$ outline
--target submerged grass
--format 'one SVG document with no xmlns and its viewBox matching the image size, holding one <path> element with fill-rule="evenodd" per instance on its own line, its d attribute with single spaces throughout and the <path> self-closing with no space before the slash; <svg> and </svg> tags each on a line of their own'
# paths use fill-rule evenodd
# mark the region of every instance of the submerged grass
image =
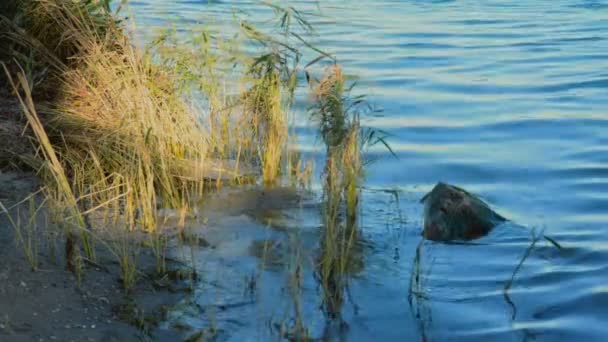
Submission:
<svg viewBox="0 0 608 342">
<path fill-rule="evenodd" d="M 245 94 L 243 104 L 245 116 L 245 127 L 251 128 L 250 134 L 253 145 L 258 147 L 259 160 L 262 170 L 263 184 L 270 185 L 275 184 L 280 175 L 281 169 L 281 161 L 287 140 L 287 122 L 282 103 L 282 90 L 278 73 L 274 68 L 272 61 L 268 61 L 266 65 L 256 66 L 251 70 L 253 84 Z"/>
</svg>

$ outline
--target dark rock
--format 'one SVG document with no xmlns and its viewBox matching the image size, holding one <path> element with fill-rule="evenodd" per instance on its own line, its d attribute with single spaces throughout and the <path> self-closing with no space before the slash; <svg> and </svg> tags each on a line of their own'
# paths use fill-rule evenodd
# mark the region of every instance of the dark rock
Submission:
<svg viewBox="0 0 608 342">
<path fill-rule="evenodd" d="M 440 182 L 433 189 L 421 199 L 421 203 L 424 203 L 424 229 L 423 236 L 429 240 L 439 241 L 462 240 L 472 240 L 483 236 L 487 234 L 496 226 L 506 221 L 506 219 L 489 208 L 489 206 L 476 196 L 458 187 Z"/>
</svg>

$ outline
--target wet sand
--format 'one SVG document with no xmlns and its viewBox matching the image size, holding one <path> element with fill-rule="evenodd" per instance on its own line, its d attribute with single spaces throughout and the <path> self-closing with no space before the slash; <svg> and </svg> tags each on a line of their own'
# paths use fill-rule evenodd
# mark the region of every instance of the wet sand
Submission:
<svg viewBox="0 0 608 342">
<path fill-rule="evenodd" d="M 38 245 L 39 270 L 33 272 L 25 257 L 24 251 L 15 238 L 14 230 L 3 213 L 0 217 L 0 341 L 132 341 L 141 339 L 160 341 L 180 340 L 191 333 L 160 325 L 167 311 L 189 294 L 191 282 L 187 281 L 177 281 L 165 287 L 159 286 L 158 279 L 154 279 L 155 257 L 149 249 L 141 248 L 136 265 L 141 272 L 136 288 L 128 296 L 122 288 L 119 265 L 115 258 L 105 247 L 97 246 L 97 263 L 85 263 L 84 279 L 79 287 L 76 277 L 65 268 L 63 237 L 49 239 L 44 233 L 47 228 L 41 223 Z M 205 228 L 224 222 L 226 218 L 242 215 L 259 216 L 267 210 L 274 210 L 292 206 L 300 200 L 300 194 L 291 189 L 283 188 L 264 190 L 249 186 L 249 188 L 225 189 L 216 193 L 210 193 L 205 200 L 204 209 L 194 213 L 198 220 L 203 218 L 206 223 L 197 233 L 205 235 Z M 7 208 L 26 197 L 38 187 L 35 175 L 13 172 L 0 173 L 0 200 Z M 167 231 L 175 237 L 169 243 L 168 255 L 177 254 L 178 244 L 176 231 Z M 168 258 L 167 269 L 179 270 L 187 267 L 184 263 Z M 170 226 L 172 220 L 178 221 L 173 212 L 165 211 Z M 212 236 L 205 236 L 213 245 L 220 243 Z M 55 247 L 55 257 L 52 256 L 51 245 Z"/>
<path fill-rule="evenodd" d="M 120 268 L 114 257 L 104 248 L 97 248 L 98 264 L 85 264 L 84 278 L 80 287 L 74 275 L 65 269 L 62 238 L 55 239 L 56 253 L 54 261 L 50 252 L 51 239 L 44 238 L 43 231 L 45 227 L 41 227 L 38 251 L 39 268 L 36 272 L 32 270 L 15 238 L 14 230 L 3 213 L 0 217 L 0 341 L 132 341 L 148 338 L 155 340 L 180 340 L 179 333 L 158 329 L 155 325 L 161 321 L 164 309 L 181 299 L 186 294 L 157 287 L 153 280 L 142 276 L 131 295 L 126 295 L 120 281 Z M 34 175 L 10 172 L 0 174 L 0 201 L 7 206 L 17 202 L 37 187 Z M 143 271 L 154 269 L 155 259 L 150 252 L 143 250 L 138 257 L 138 266 Z M 134 318 L 140 319 L 143 323 L 134 322 Z"/>
</svg>

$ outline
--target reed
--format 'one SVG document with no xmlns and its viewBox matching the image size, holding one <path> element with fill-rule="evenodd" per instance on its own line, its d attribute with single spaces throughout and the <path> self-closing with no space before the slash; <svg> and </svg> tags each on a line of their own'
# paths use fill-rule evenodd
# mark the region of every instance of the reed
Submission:
<svg viewBox="0 0 608 342">
<path fill-rule="evenodd" d="M 297 183 L 305 184 L 312 169 L 290 151 L 289 144 L 295 140 L 288 128 L 301 55 L 295 46 L 302 45 L 321 53 L 292 29 L 294 23 L 308 33 L 312 29 L 299 11 L 272 5 L 279 19 L 279 35 L 266 34 L 245 20 L 238 22 L 243 31 L 240 39 L 259 46 L 258 55 L 252 56 L 239 51 L 237 40 L 222 41 L 204 30 L 184 44 L 171 32 L 160 35 L 148 49 L 138 49 L 132 44 L 121 19 L 110 11 L 110 0 L 18 0 L 0 20 L 0 43 L 11 48 L 0 53 L 3 68 L 27 121 L 25 132 L 35 144 L 36 156 L 24 156 L 24 161 L 39 174 L 44 185 L 44 194 L 51 218 L 61 229 L 66 240 L 66 265 L 81 277 L 84 261 L 95 261 L 97 247 L 109 248 L 119 261 L 124 286 L 128 289 L 135 285 L 137 248 L 132 246 L 131 232 L 142 231 L 148 234 L 150 247 L 156 256 L 158 273 L 164 272 L 164 258 L 167 241 L 158 218 L 159 207 L 182 211 L 182 225 L 195 200 L 206 190 L 209 166 L 223 159 L 234 160 L 235 175 L 248 162 L 260 167 L 264 185 L 276 185 L 287 171 L 294 173 Z M 242 90 L 226 89 L 226 84 L 236 78 Z M 224 177 L 216 177 L 219 185 Z"/>
<path fill-rule="evenodd" d="M 153 63 L 151 56 L 132 46 L 119 23 L 106 6 L 97 1 L 76 2 L 61 0 L 24 1 L 20 3 L 21 17 L 9 23 L 4 19 L 3 30 L 15 46 L 15 52 L 32 51 L 27 62 L 35 70 L 46 70 L 40 81 L 20 65 L 24 61 L 2 66 L 20 103 L 39 154 L 30 164 L 41 175 L 51 213 L 64 228 L 66 239 L 66 259 L 68 268 L 78 273 L 81 247 L 87 260 L 95 260 L 95 243 L 93 227 L 89 217 L 102 217 L 101 223 L 112 222 L 123 225 L 122 231 L 142 230 L 157 235 L 157 206 L 180 207 L 191 193 L 201 191 L 204 177 L 185 180 L 179 176 L 178 163 L 184 160 L 195 165 L 205 164 L 209 144 L 207 134 L 201 127 L 193 110 L 175 88 L 171 73 Z M 125 288 L 131 287 L 135 280 L 134 254 L 128 237 L 124 237 L 116 244 L 107 244 L 119 259 Z M 159 257 L 159 269 L 162 269 L 162 242 L 153 246 Z M 80 235 L 80 246 L 76 245 L 76 234 Z"/>
<path fill-rule="evenodd" d="M 254 146 L 258 146 L 259 162 L 261 163 L 263 183 L 270 186 L 275 183 L 281 173 L 281 161 L 287 138 L 287 124 L 282 104 L 282 91 L 278 74 L 270 64 L 250 72 L 254 73 L 253 85 L 245 95 L 244 104 L 246 126 L 251 128 L 251 136 Z"/>
<path fill-rule="evenodd" d="M 359 115 L 348 111 L 346 104 L 345 81 L 341 68 L 337 65 L 332 65 L 327 70 L 323 78 L 312 86 L 312 93 L 315 104 L 311 109 L 313 117 L 317 120 L 320 134 L 326 146 L 326 161 L 323 174 L 324 180 L 323 192 L 324 198 L 323 210 L 324 224 L 320 245 L 320 256 L 318 271 L 321 284 L 324 290 L 324 304 L 326 313 L 333 319 L 339 318 L 344 299 L 344 291 L 347 287 L 348 271 L 353 261 L 353 250 L 357 241 L 358 231 L 357 227 L 358 189 L 361 179 L 359 128 Z"/>
<path fill-rule="evenodd" d="M 370 128 L 361 129 L 360 116 L 373 109 L 366 102 L 363 96 L 351 96 L 353 85 L 346 87 L 346 80 L 341 67 L 337 64 L 329 65 L 320 81 L 308 75 L 313 102 L 310 111 L 312 118 L 316 121 L 320 135 L 326 147 L 326 158 L 323 174 L 323 212 L 324 224 L 320 244 L 318 275 L 324 291 L 324 305 L 330 318 L 339 320 L 341 309 L 345 300 L 344 293 L 348 286 L 349 273 L 356 271 L 361 262 L 357 247 L 360 239 L 359 226 L 359 218 L 361 187 L 364 179 L 365 149 L 378 143 L 384 144 L 390 151 L 390 147 L 386 142 L 384 133 Z"/>
</svg>

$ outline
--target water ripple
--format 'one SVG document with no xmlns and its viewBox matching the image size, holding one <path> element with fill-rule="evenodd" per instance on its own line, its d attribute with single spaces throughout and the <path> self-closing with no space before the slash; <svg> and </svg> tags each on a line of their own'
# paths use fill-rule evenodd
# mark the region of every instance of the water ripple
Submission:
<svg viewBox="0 0 608 342">
<path fill-rule="evenodd" d="M 360 316 L 349 315 L 350 337 L 362 339 L 380 336 L 389 341 L 418 334 L 424 326 L 426 335 L 440 340 L 603 339 L 608 332 L 605 322 L 608 291 L 604 284 L 608 274 L 608 173 L 608 38 L 607 2 L 588 0 L 489 1 L 407 0 L 358 1 L 332 0 L 322 1 L 294 1 L 296 6 L 314 13 L 320 5 L 323 15 L 312 20 L 320 35 L 311 38 L 320 47 L 335 54 L 348 73 L 360 79 L 359 92 L 369 94 L 371 100 L 384 109 L 383 115 L 364 118 L 364 124 L 384 129 L 399 160 L 377 147 L 369 155 L 379 159 L 367 169 L 367 186 L 376 189 L 397 189 L 409 199 L 401 203 L 409 223 L 393 226 L 395 210 L 382 192 L 366 194 L 363 209 L 365 236 L 371 240 L 364 273 L 354 280 L 352 291 L 361 310 Z M 488 237 L 480 246 L 425 245 L 423 262 L 428 300 L 422 301 L 429 318 L 413 317 L 406 300 L 415 248 L 420 239 L 421 207 L 416 201 L 439 180 L 454 182 L 484 197 L 500 212 L 522 226 L 543 228 L 565 248 L 559 252 L 543 241 L 531 255 L 514 279 L 510 304 L 504 299 L 503 287 L 530 243 L 530 230 L 506 230 Z M 168 19 L 177 18 L 184 28 L 204 17 L 230 32 L 231 15 L 237 8 L 256 13 L 248 19 L 263 22 L 271 12 L 254 1 L 139 0 L 130 2 L 137 18 L 148 26 L 162 27 Z M 296 124 L 300 149 L 322 166 L 323 150 L 310 123 L 303 119 Z M 303 118 L 307 103 L 302 99 L 297 106 Z"/>
</svg>

